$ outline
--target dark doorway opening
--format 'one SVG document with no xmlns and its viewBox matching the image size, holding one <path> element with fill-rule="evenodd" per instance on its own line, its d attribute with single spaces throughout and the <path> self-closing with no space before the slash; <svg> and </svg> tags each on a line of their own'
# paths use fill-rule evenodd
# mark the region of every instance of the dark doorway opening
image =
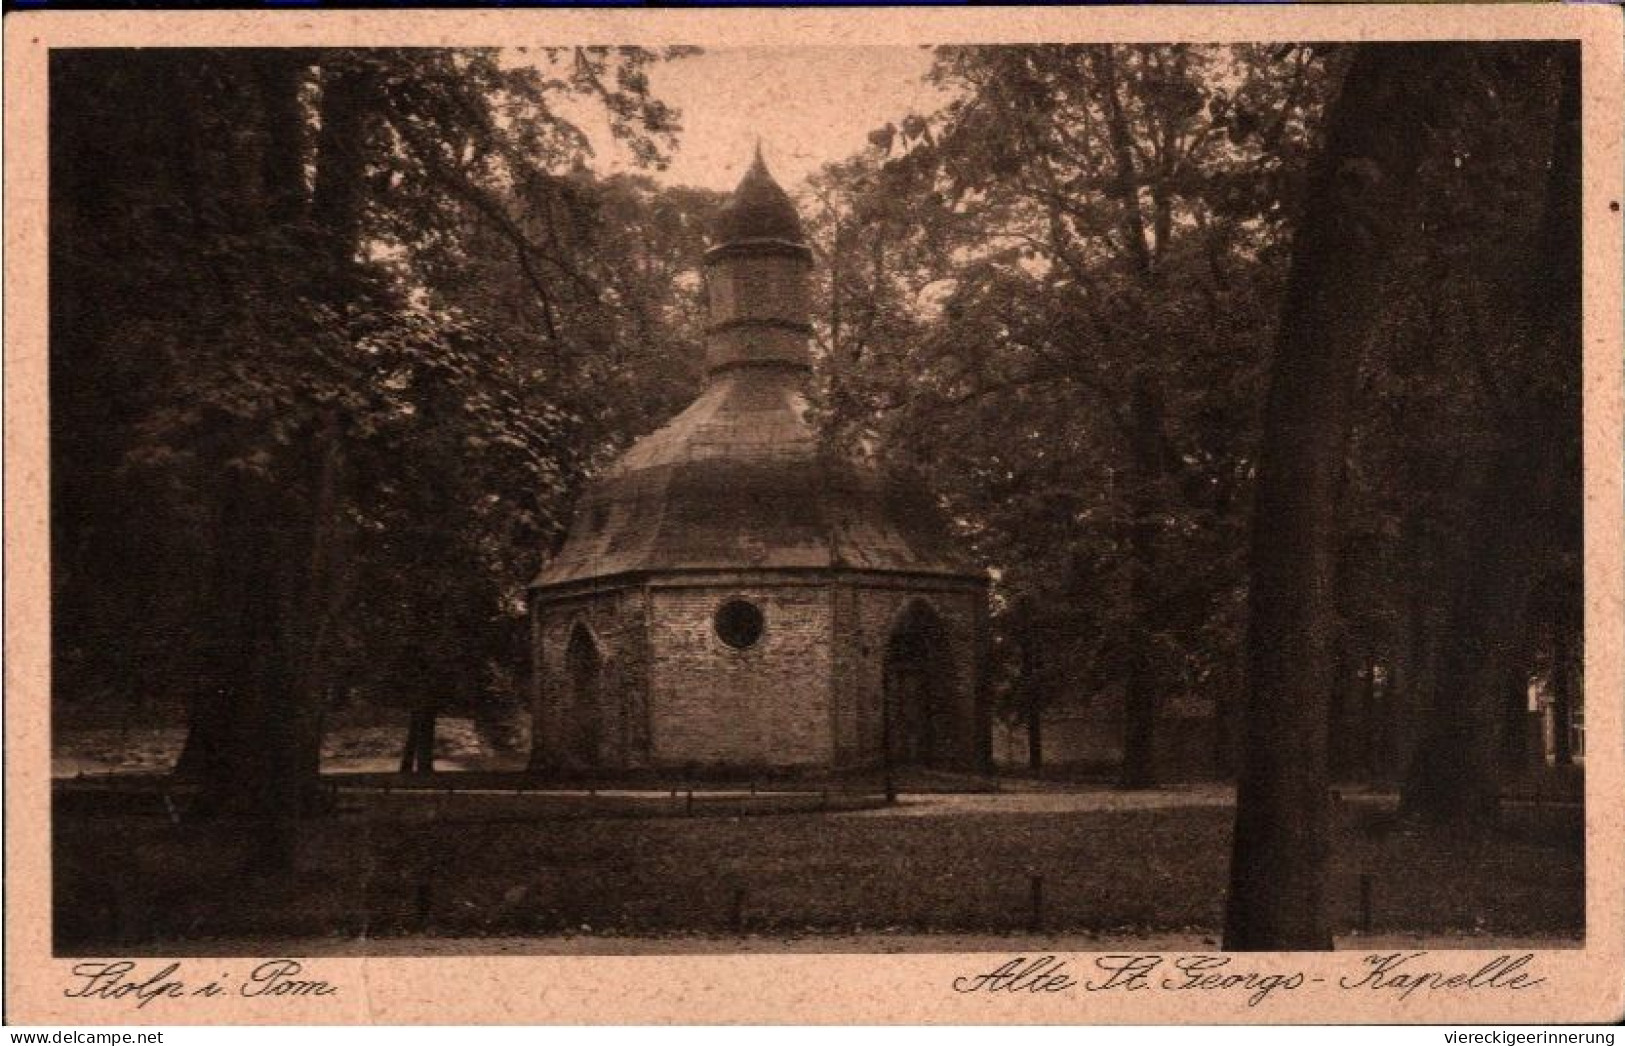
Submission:
<svg viewBox="0 0 1625 1046">
<path fill-rule="evenodd" d="M 888 641 L 884 665 L 883 742 L 888 765 L 948 766 L 956 762 L 956 738 L 952 708 L 950 650 L 946 628 L 937 613 L 922 601 L 910 603 Z"/>
</svg>

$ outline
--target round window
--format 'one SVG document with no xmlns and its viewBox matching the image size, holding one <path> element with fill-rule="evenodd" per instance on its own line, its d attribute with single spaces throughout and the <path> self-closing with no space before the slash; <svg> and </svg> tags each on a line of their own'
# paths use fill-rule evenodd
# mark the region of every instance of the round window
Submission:
<svg viewBox="0 0 1625 1046">
<path fill-rule="evenodd" d="M 714 628 L 719 638 L 730 647 L 744 649 L 754 645 L 761 637 L 764 627 L 764 619 L 761 609 L 754 604 L 741 599 L 730 599 L 719 606 L 714 619 Z"/>
</svg>

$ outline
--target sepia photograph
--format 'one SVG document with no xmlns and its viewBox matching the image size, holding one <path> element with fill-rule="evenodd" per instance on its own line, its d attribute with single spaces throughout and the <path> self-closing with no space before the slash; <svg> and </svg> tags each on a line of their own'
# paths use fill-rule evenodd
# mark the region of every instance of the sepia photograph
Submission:
<svg viewBox="0 0 1625 1046">
<path fill-rule="evenodd" d="M 67 998 L 139 994 L 157 959 L 295 957 L 251 974 L 266 994 L 308 994 L 323 957 L 960 955 L 957 993 L 1057 978 L 1056 955 L 1195 953 L 1190 979 L 1254 953 L 1356 953 L 1342 970 L 1372 990 L 1458 974 L 1487 989 L 1534 987 L 1536 955 L 1586 950 L 1599 809 L 1586 803 L 1589 759 L 1617 760 L 1618 695 L 1594 690 L 1589 609 L 1586 244 L 1620 209 L 1585 191 L 1588 106 L 1612 103 L 1583 74 L 1582 34 L 1496 39 L 1164 39 L 677 41 L 512 34 L 494 44 L 55 46 L 47 53 L 43 196 L 48 587 L 48 942 Z M 1298 988 L 1286 973 L 1247 981 L 1253 1005 Z"/>
</svg>

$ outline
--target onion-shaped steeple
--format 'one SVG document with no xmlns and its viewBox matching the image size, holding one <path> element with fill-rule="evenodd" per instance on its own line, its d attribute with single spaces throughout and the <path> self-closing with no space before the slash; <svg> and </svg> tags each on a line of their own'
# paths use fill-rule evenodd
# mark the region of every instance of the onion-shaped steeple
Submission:
<svg viewBox="0 0 1625 1046">
<path fill-rule="evenodd" d="M 774 249 L 797 249 L 796 253 L 806 253 L 805 236 L 794 204 L 769 172 L 758 143 L 753 161 L 728 202 L 718 216 L 712 230 L 713 254 L 743 248 Z"/>
</svg>

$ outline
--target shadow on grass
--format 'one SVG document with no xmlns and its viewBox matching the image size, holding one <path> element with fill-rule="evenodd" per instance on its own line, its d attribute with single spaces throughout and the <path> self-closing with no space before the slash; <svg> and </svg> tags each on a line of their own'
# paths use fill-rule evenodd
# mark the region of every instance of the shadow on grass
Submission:
<svg viewBox="0 0 1625 1046">
<path fill-rule="evenodd" d="M 137 953 L 166 941 L 226 939 L 274 944 L 277 940 L 429 936 L 775 934 L 1056 932 L 1127 936 L 1177 933 L 1215 936 L 1222 917 L 1232 811 L 1216 807 L 1094 812 L 973 812 L 924 819 L 851 817 L 835 813 L 711 809 L 708 816 L 647 816 L 560 796 L 452 795 L 345 795 L 337 813 L 304 824 L 297 870 L 281 877 L 259 874 L 249 861 L 254 839 L 233 825 L 176 822 L 162 802 L 101 804 L 80 794 L 59 804 L 54 818 L 55 937 L 58 954 Z M 1578 935 L 1583 928 L 1583 841 L 1577 808 L 1515 806 L 1499 831 L 1477 837 L 1404 829 L 1379 802 L 1339 806 L 1330 886 L 1338 932 L 1367 928 L 1362 879 L 1373 933 Z"/>
</svg>

